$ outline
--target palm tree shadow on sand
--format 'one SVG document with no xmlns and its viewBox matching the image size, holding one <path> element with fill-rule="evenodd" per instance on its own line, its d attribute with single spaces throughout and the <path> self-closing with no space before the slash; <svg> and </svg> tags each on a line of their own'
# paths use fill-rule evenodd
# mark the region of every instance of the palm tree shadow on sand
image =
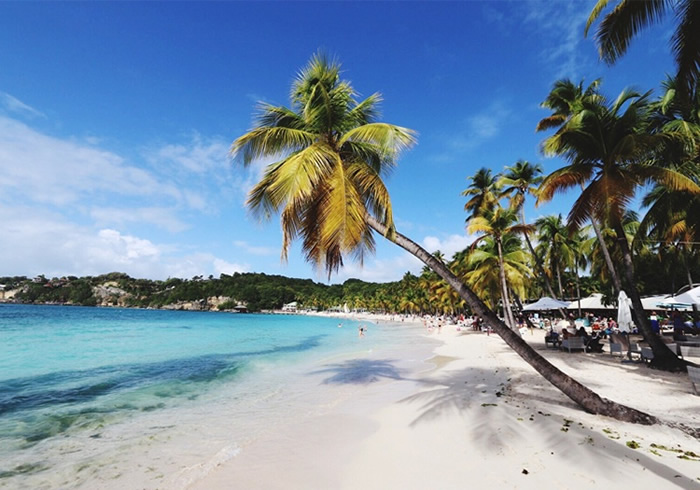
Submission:
<svg viewBox="0 0 700 490">
<path fill-rule="evenodd" d="M 379 381 L 383 378 L 398 380 L 404 380 L 400 370 L 393 363 L 396 361 L 390 359 L 382 360 L 360 359 L 353 359 L 340 363 L 330 364 L 321 369 L 311 372 L 312 375 L 323 374 L 331 375 L 322 381 L 323 384 L 369 384 Z"/>
</svg>

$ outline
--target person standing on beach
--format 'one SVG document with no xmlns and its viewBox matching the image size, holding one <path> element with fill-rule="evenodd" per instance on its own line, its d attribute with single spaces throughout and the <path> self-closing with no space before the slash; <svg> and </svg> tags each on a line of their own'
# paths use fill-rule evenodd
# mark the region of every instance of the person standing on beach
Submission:
<svg viewBox="0 0 700 490">
<path fill-rule="evenodd" d="M 658 317 L 656 312 L 654 311 L 653 311 L 649 319 L 650 319 L 650 325 L 653 332 L 657 334 L 660 334 L 660 326 Z"/>
</svg>

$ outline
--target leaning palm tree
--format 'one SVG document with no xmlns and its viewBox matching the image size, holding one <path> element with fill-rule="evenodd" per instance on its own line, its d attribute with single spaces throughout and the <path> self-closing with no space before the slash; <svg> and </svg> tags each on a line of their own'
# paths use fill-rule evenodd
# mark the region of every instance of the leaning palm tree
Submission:
<svg viewBox="0 0 700 490">
<path fill-rule="evenodd" d="M 664 133 L 649 134 L 648 93 L 643 95 L 626 89 L 612 104 L 602 103 L 574 115 L 552 136 L 545 140 L 544 149 L 547 154 L 563 156 L 569 160 L 570 164 L 550 174 L 541 185 L 539 202 L 548 201 L 557 193 L 567 189 L 584 187 L 568 216 L 569 228 L 576 229 L 591 218 L 607 223 L 616 233 L 618 247 L 622 255 L 627 292 L 630 296 L 638 325 L 654 352 L 654 365 L 667 369 L 681 369 L 685 366 L 652 331 L 647 320 L 636 285 L 631 251 L 623 226 L 623 216 L 637 189 L 651 182 L 659 182 L 677 191 L 697 193 L 700 189 L 692 180 L 675 171 L 654 164 L 656 155 L 684 138 L 679 135 Z"/>
<path fill-rule="evenodd" d="M 661 20 L 666 12 L 672 9 L 678 20 L 678 24 L 671 40 L 672 49 L 677 67 L 677 74 L 683 98 L 687 98 L 698 81 L 700 72 L 700 3 L 696 0 L 619 0 L 615 8 L 603 18 L 595 35 L 601 57 L 607 64 L 612 64 L 625 54 L 631 40 L 643 28 Z M 598 0 L 591 13 L 587 22 L 584 33 L 586 35 L 592 25 L 600 16 L 611 0 Z"/>
<path fill-rule="evenodd" d="M 347 253 L 360 259 L 373 243 L 372 229 L 417 257 L 454 288 L 475 314 L 480 315 L 508 345 L 546 379 L 587 411 L 633 422 L 651 424 L 655 417 L 602 398 L 552 365 L 515 333 L 442 263 L 420 246 L 395 230 L 388 193 L 381 179 L 386 170 L 394 165 L 399 151 L 414 143 L 414 132 L 391 124 L 376 122 L 378 93 L 358 103 L 350 83 L 339 79 L 339 65 L 317 54 L 298 76 L 292 87 L 292 108 L 263 105 L 254 128 L 233 142 L 232 155 L 246 165 L 260 158 L 280 158 L 268 166 L 260 181 L 249 193 L 248 206 L 261 217 L 268 217 L 274 212 L 280 212 L 283 232 L 283 258 L 292 239 L 300 238 L 307 260 L 331 273 L 339 267 Z"/>
</svg>

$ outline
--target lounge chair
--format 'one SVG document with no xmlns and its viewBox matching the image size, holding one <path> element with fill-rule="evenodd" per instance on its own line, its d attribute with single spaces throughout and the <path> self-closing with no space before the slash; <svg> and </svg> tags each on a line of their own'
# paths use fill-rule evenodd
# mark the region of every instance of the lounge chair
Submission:
<svg viewBox="0 0 700 490">
<path fill-rule="evenodd" d="M 698 387 L 700 386 L 700 368 L 692 366 L 687 366 L 687 369 L 692 386 L 694 391 L 696 395 L 700 394 L 698 391 Z"/>
<path fill-rule="evenodd" d="M 611 357 L 613 354 L 618 353 L 622 356 L 623 352 L 622 351 L 622 344 L 618 343 L 610 342 L 609 344 Z"/>
<path fill-rule="evenodd" d="M 681 353 L 681 357 L 685 360 L 689 360 L 690 357 L 692 362 L 700 363 L 700 347 L 689 346 L 681 345 L 680 348 Z"/>
<path fill-rule="evenodd" d="M 653 350 L 649 347 L 642 347 L 641 350 L 641 356 L 642 360 L 646 363 L 650 363 L 654 358 Z"/>
<path fill-rule="evenodd" d="M 562 350 L 567 348 L 570 354 L 572 350 L 580 349 L 585 351 L 585 345 L 583 337 L 570 337 L 563 340 L 561 344 Z"/>
<path fill-rule="evenodd" d="M 627 355 L 630 360 L 632 360 L 633 356 L 637 356 L 640 361 L 642 357 L 642 353 L 638 343 L 632 342 L 630 342 L 629 349 Z"/>
</svg>

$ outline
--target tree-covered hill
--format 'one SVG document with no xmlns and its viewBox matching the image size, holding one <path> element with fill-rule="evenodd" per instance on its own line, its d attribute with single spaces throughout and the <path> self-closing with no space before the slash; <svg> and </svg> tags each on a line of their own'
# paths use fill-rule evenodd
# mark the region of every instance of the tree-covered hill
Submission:
<svg viewBox="0 0 700 490">
<path fill-rule="evenodd" d="M 327 285 L 308 279 L 299 279 L 261 273 L 236 273 L 232 275 L 221 274 L 220 278 L 197 276 L 190 279 L 170 278 L 165 281 L 133 278 L 124 273 L 115 272 L 98 276 L 47 278 L 42 275 L 32 278 L 22 276 L 0 277 L 4 299 L 16 302 L 41 304 L 46 303 L 91 306 L 115 306 L 207 310 L 231 310 L 244 305 L 248 311 L 256 311 L 281 308 L 284 304 L 296 301 L 305 308 L 327 309 L 347 304 L 353 308 L 368 308 L 388 310 L 399 303 L 375 301 L 382 293 L 396 288 L 397 283 L 376 284 L 350 279 L 343 284 Z"/>
</svg>

